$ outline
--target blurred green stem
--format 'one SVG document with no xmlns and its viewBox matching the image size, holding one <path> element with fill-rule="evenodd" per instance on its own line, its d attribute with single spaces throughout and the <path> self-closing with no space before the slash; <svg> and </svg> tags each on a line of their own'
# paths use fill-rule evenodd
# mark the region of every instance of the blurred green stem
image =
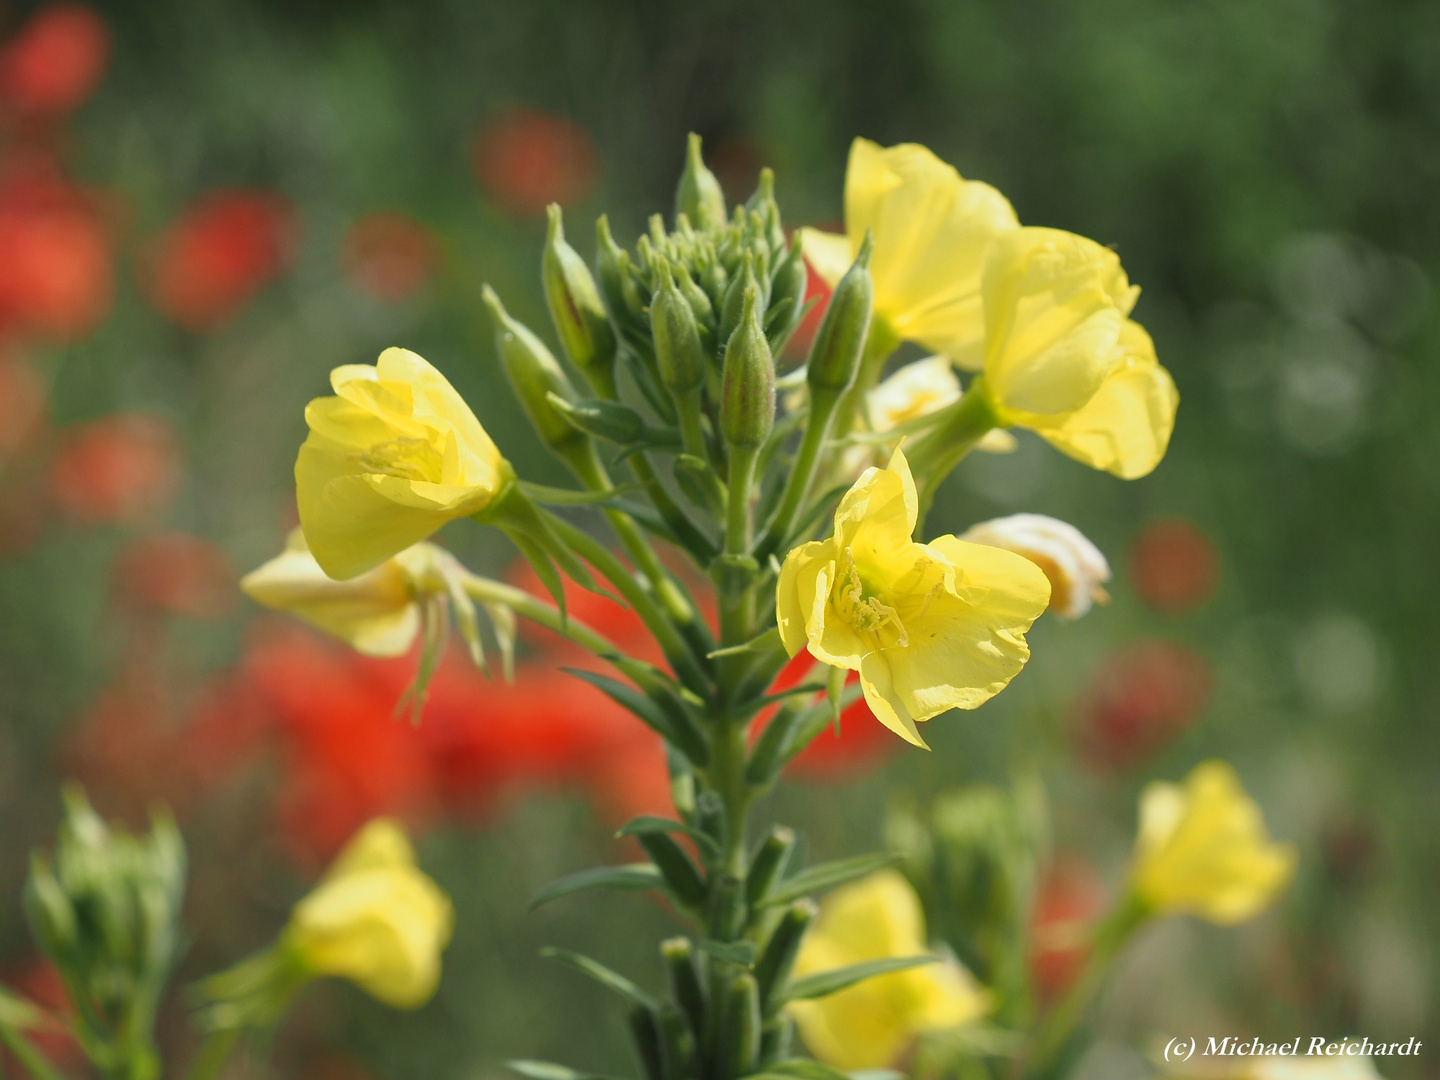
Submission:
<svg viewBox="0 0 1440 1080">
<path fill-rule="evenodd" d="M 29 1040 L 19 1030 L 7 1023 L 0 1022 L 0 1041 L 34 1080 L 61 1080 L 59 1073 Z"/>
<path fill-rule="evenodd" d="M 232 1054 L 242 1034 L 242 1028 L 226 1028 L 209 1033 L 194 1060 L 187 1076 L 187 1080 L 211 1080 L 218 1075 Z"/>
</svg>

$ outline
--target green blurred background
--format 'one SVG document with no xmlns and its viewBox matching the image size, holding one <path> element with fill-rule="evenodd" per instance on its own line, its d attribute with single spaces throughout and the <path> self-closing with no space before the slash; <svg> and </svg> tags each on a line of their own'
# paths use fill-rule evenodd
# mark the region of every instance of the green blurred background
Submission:
<svg viewBox="0 0 1440 1080">
<path fill-rule="evenodd" d="M 48 386 L 48 420 L 56 432 L 121 412 L 168 419 L 184 448 L 179 496 L 145 520 L 82 527 L 58 515 L 0 562 L 0 969 L 24 973 L 32 955 L 17 903 L 28 850 L 52 836 L 62 777 L 80 772 L 105 810 L 135 814 L 173 763 L 150 748 L 106 781 L 128 742 L 84 743 L 97 703 L 141 660 L 158 666 L 172 725 L 182 725 L 207 678 L 234 667 L 256 610 L 245 601 L 138 624 L 117 599 L 116 556 L 144 530 L 177 530 L 212 542 L 242 572 L 274 554 L 293 518 L 290 473 L 306 400 L 325 391 L 327 370 L 402 343 L 439 365 L 529 479 L 565 482 L 524 424 L 498 369 L 478 289 L 489 281 L 521 320 L 547 331 L 538 267 L 543 221 L 476 165 L 497 125 L 542 116 L 594 151 L 594 177 L 566 192 L 570 239 L 588 257 L 594 216 L 607 211 L 623 243 L 669 205 L 687 131 L 698 131 L 732 198 L 747 194 L 759 165 L 773 165 L 788 224 L 836 224 L 849 140 L 916 141 L 1010 196 L 1023 223 L 1063 227 L 1115 246 L 1144 293 L 1137 308 L 1183 398 L 1171 451 L 1154 475 L 1129 484 L 1087 470 L 1026 437 L 1013 456 L 973 456 L 950 481 L 931 519 L 937 532 L 1023 509 L 1056 515 L 1079 526 L 1112 559 L 1114 602 L 1073 625 L 1041 620 L 1027 671 L 992 704 L 930 725 L 934 754 L 898 753 L 851 782 L 787 786 L 764 811 L 805 828 L 813 854 L 859 853 L 881 843 L 885 805 L 1032 768 L 1041 772 L 1056 812 L 1056 847 L 1084 854 L 1113 884 L 1129 849 L 1138 787 L 1213 755 L 1234 761 L 1277 834 L 1301 845 L 1301 874 L 1275 913 L 1234 931 L 1179 920 L 1148 932 L 1131 956 L 1084 1075 L 1112 1080 L 1151 1075 L 1143 1054 L 1156 1034 L 1360 1034 L 1440 1043 L 1440 797 L 1437 537 L 1440 533 L 1440 325 L 1432 295 L 1440 226 L 1440 6 L 1415 0 L 1149 1 L 646 3 L 158 0 L 94 6 L 113 35 L 104 81 L 61 130 L 36 135 L 79 185 L 102 196 L 114 251 L 115 301 L 95 330 L 16 343 Z M 269 1072 L 406 1078 L 494 1076 L 507 1056 L 553 1058 L 610 1076 L 632 1070 L 619 1009 L 598 989 L 536 958 L 542 943 L 581 948 L 645 981 L 660 978 L 652 945 L 673 926 L 659 907 L 627 897 L 560 903 L 527 917 L 526 898 L 557 873 L 624 855 L 578 793 L 518 791 L 482 818 L 433 827 L 421 842 L 424 864 L 457 900 L 458 930 L 439 997 L 418 1014 L 394 1016 L 346 986 L 316 991 L 277 1041 Z M 266 941 L 315 870 L 291 857 L 267 814 L 268 773 L 252 768 L 191 790 L 183 823 L 196 861 L 189 979 Z M 289 261 L 230 317 L 197 333 L 166 317 L 143 284 L 147 244 L 207 191 L 236 188 L 277 193 L 291 206 Z M 1076 752 L 1076 719 L 1106 658 L 1142 638 L 1177 643 L 1204 658 L 1214 694 L 1183 734 L 1127 767 L 1099 767 Z M 1192 604 L 1146 603 L 1131 552 L 1146 526 L 1169 517 L 1189 521 L 1218 555 L 1218 587 Z M 383 210 L 418 222 L 433 245 L 422 284 L 398 299 L 377 299 L 343 255 L 356 220 Z M 513 553 L 475 527 L 451 526 L 442 539 L 477 570 L 503 573 Z M 1440 1076 L 1430 1052 L 1393 1076 Z M 167 1022 L 172 1045 L 188 1045 L 179 1010 Z M 7 12 L 18 33 L 31 7 Z"/>
</svg>

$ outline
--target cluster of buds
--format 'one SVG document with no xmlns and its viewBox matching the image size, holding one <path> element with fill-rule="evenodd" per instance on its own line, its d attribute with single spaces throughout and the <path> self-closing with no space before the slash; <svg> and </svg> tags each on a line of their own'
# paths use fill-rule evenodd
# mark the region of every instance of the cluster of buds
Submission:
<svg viewBox="0 0 1440 1080">
<path fill-rule="evenodd" d="M 77 1034 L 88 1056 L 107 1075 L 133 1080 L 155 1080 L 162 1072 L 152 1033 L 155 1014 L 180 945 L 179 915 L 184 893 L 186 858 L 183 842 L 171 818 L 156 814 L 150 835 L 138 837 L 103 822 L 77 787 L 65 791 L 65 811 L 53 857 L 35 852 L 25 893 L 25 910 L 32 929 L 44 952 L 58 969 L 78 1013 Z"/>
</svg>

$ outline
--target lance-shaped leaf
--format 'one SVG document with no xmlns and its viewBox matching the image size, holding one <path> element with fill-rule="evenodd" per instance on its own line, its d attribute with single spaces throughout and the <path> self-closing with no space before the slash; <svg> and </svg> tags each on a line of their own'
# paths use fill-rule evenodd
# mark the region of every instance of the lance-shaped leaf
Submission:
<svg viewBox="0 0 1440 1080">
<path fill-rule="evenodd" d="M 891 853 L 880 853 L 835 860 L 808 868 L 783 881 L 768 895 L 759 902 L 766 906 L 785 903 L 868 874 L 898 861 L 901 856 Z"/>
<path fill-rule="evenodd" d="M 851 1080 L 850 1075 L 818 1061 L 807 1059 L 790 1059 L 774 1062 L 766 1066 L 766 1073 L 787 1077 L 791 1080 Z"/>
<path fill-rule="evenodd" d="M 691 839 L 701 851 L 712 857 L 718 857 L 720 850 L 714 839 L 702 831 L 678 821 L 657 816 L 645 815 L 633 819 L 622 826 L 616 833 L 616 837 L 631 836 L 659 833 L 680 833 Z"/>
<path fill-rule="evenodd" d="M 564 671 L 596 687 L 663 737 L 666 741 L 679 749 L 696 765 L 702 767 L 709 762 L 709 748 L 704 736 L 683 708 L 673 703 L 668 708 L 650 696 L 607 676 L 581 669 L 565 667 Z"/>
<path fill-rule="evenodd" d="M 619 866 L 594 868 L 578 872 L 558 880 L 541 890 L 531 901 L 528 910 L 533 911 L 555 899 L 574 893 L 598 888 L 619 891 L 643 891 L 648 890 L 665 891 L 665 884 L 657 868 L 649 863 L 637 863 Z"/>
<path fill-rule="evenodd" d="M 597 961 L 578 953 L 563 948 L 547 947 L 539 950 L 542 957 L 559 961 L 573 967 L 637 1005 L 647 1009 L 655 1009 L 658 1005 L 651 996 L 628 979 Z"/>
<path fill-rule="evenodd" d="M 608 505 L 617 504 L 621 495 L 639 490 L 637 485 L 628 484 L 600 491 L 576 490 L 549 486 L 519 481 L 520 490 L 535 502 L 547 505 L 571 506 L 578 505 Z"/>
<path fill-rule="evenodd" d="M 881 975 L 937 962 L 937 956 L 921 956 L 880 958 L 812 975 L 790 982 L 783 995 L 784 999 L 792 1001 L 816 999 L 833 994 L 867 979 Z"/>
<path fill-rule="evenodd" d="M 699 948 L 710 955 L 741 967 L 748 968 L 755 962 L 756 948 L 753 942 L 746 941 L 734 942 L 722 942 L 711 939 L 702 939 L 697 942 Z"/>
<path fill-rule="evenodd" d="M 617 1080 L 598 1074 L 581 1072 L 557 1063 L 527 1059 L 511 1059 L 503 1063 L 510 1069 L 531 1080 Z"/>
</svg>

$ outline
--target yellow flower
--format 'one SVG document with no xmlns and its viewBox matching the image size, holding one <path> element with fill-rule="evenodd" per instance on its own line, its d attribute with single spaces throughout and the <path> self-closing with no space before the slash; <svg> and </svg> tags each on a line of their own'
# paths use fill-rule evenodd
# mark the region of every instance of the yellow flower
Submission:
<svg viewBox="0 0 1440 1080">
<path fill-rule="evenodd" d="M 952 708 L 975 708 L 1004 688 L 1029 658 L 1024 633 L 1045 608 L 1051 591 L 1046 577 L 1034 563 L 1009 551 L 943 536 L 927 544 L 913 542 L 918 507 L 916 489 L 904 454 L 897 449 L 887 469 L 869 468 L 844 497 L 835 514 L 833 536 L 791 550 L 783 565 L 777 587 L 777 621 L 786 650 L 794 657 L 803 647 L 826 664 L 859 671 L 866 702 L 883 724 L 917 746 L 925 746 L 916 725 Z"/>
<path fill-rule="evenodd" d="M 1128 317 L 1140 290 L 1131 286 L 1114 252 L 1088 239 L 1059 230 L 1027 227 L 1004 234 L 989 249 L 983 276 L 985 327 L 984 390 L 1001 425 L 1029 426 L 1063 452 L 1091 466 L 1130 479 L 1148 474 L 1164 456 L 1173 427 L 1179 396 L 1167 371 L 1159 365 L 1150 336 Z"/>
<path fill-rule="evenodd" d="M 1022 513 L 979 523 L 960 535 L 962 540 L 1004 548 L 1026 557 L 1040 567 L 1051 583 L 1050 610 L 1059 617 L 1075 620 L 1089 611 L 1093 603 L 1108 603 L 1109 597 L 1102 585 L 1111 577 L 1109 564 L 1100 550 L 1074 526 L 1046 515 Z"/>
<path fill-rule="evenodd" d="M 1272 843 L 1267 834 L 1260 808 L 1244 791 L 1233 768 L 1220 760 L 1200 763 L 1181 785 L 1163 782 L 1150 783 L 1141 793 L 1140 822 L 1131 874 L 1132 890 L 1141 903 L 1154 912 L 1165 914 L 1192 914 L 1222 926 L 1242 922 L 1260 913 L 1290 884 L 1298 857 L 1292 845 Z"/>
<path fill-rule="evenodd" d="M 413 848 L 397 823 L 384 818 L 371 821 L 347 844 L 316 889 L 296 905 L 282 940 L 288 954 L 309 975 L 349 978 L 379 1000 L 396 1008 L 417 1008 L 433 997 L 440 975 L 440 953 L 450 940 L 455 913 L 447 895 L 415 866 Z"/>
<path fill-rule="evenodd" d="M 951 958 L 931 964 L 871 978 L 822 999 L 795 1002 L 788 1006 L 810 1051 L 820 1060 L 843 1071 L 882 1068 L 892 1065 L 919 1032 L 956 1026 L 982 1017 L 989 1007 L 988 997 L 966 970 Z M 821 915 L 802 943 L 793 974 L 798 978 L 875 959 L 923 955 L 928 952 L 921 905 L 908 882 L 894 870 L 883 870 L 831 894 L 823 904 Z"/>
<path fill-rule="evenodd" d="M 986 183 L 969 181 L 923 146 L 908 143 L 887 148 L 858 138 L 851 147 L 845 182 L 845 236 L 809 229 L 802 230 L 803 253 L 816 273 L 833 287 L 853 262 L 868 229 L 873 231 L 875 245 L 870 267 L 874 285 L 874 317 L 898 339 L 914 341 L 972 371 L 980 367 L 984 331 L 980 287 L 986 249 L 994 237 L 1019 227 L 1016 216 L 1006 197 Z"/>
<path fill-rule="evenodd" d="M 311 432 L 298 454 L 295 470 L 301 524 L 313 555 L 328 575 L 341 580 L 356 577 L 435 532 L 448 521 L 482 511 L 509 481 L 509 467 L 466 403 L 438 371 L 413 352 L 393 347 L 382 352 L 376 365 L 345 365 L 332 371 L 331 382 L 337 396 L 312 400 L 304 413 Z"/>
</svg>

